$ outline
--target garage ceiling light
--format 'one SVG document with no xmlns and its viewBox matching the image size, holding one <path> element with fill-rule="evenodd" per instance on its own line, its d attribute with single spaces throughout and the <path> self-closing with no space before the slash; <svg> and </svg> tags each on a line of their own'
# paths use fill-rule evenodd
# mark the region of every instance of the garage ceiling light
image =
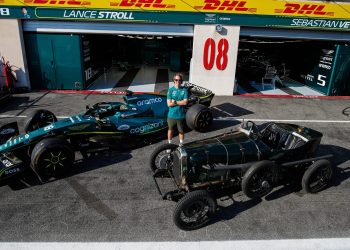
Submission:
<svg viewBox="0 0 350 250">
<path fill-rule="evenodd" d="M 160 36 L 155 37 L 158 39 L 162 39 L 162 37 Z"/>
</svg>

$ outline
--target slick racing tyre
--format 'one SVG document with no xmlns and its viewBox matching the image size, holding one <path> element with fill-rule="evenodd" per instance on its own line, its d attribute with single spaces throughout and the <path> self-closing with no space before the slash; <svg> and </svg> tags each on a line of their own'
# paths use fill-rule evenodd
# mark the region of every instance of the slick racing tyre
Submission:
<svg viewBox="0 0 350 250">
<path fill-rule="evenodd" d="M 69 143 L 64 140 L 57 138 L 47 138 L 37 143 L 33 150 L 31 154 L 31 165 L 34 170 L 43 180 L 47 180 L 53 177 L 55 178 L 60 177 L 67 173 L 70 168 L 74 162 L 75 156 L 74 152 Z"/>
<path fill-rule="evenodd" d="M 205 132 L 209 130 L 211 126 L 213 119 L 212 113 L 210 109 L 207 107 L 201 104 L 196 104 L 191 107 L 190 107 L 186 113 L 186 121 L 187 125 L 190 129 L 195 130 L 201 132 Z"/>
<path fill-rule="evenodd" d="M 332 179 L 333 175 L 331 164 L 328 160 L 324 159 L 315 162 L 306 170 L 303 176 L 302 181 L 302 187 L 305 192 L 310 193 L 316 193 L 326 188 L 330 183 Z"/>
<path fill-rule="evenodd" d="M 185 195 L 177 204 L 173 214 L 173 220 L 176 226 L 181 229 L 187 231 L 194 230 L 202 227 L 208 223 L 211 217 L 216 211 L 216 200 L 212 197 L 208 191 L 204 190 L 196 190 Z"/>
<path fill-rule="evenodd" d="M 265 160 L 257 163 L 251 166 L 244 175 L 242 181 L 242 190 L 245 195 L 250 198 L 260 198 L 266 195 L 272 191 L 273 187 L 273 175 L 274 177 L 273 168 L 273 163 Z"/>
<path fill-rule="evenodd" d="M 44 127 L 52 123 L 57 121 L 57 119 L 55 115 L 50 111 L 43 109 L 39 109 L 41 110 L 37 110 L 31 113 L 25 123 L 25 124 L 24 128 L 26 133 L 30 132 L 37 129 Z"/>
<path fill-rule="evenodd" d="M 153 173 L 154 173 L 158 170 L 163 170 L 165 171 L 172 167 L 173 163 L 173 154 L 176 149 L 178 146 L 174 144 L 163 144 L 155 149 L 151 155 L 149 162 L 150 167 Z"/>
</svg>

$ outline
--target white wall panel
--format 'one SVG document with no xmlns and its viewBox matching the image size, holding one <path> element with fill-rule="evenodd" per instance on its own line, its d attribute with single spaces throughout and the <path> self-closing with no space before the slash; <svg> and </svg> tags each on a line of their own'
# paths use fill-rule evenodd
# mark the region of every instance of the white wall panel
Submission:
<svg viewBox="0 0 350 250">
<path fill-rule="evenodd" d="M 0 32 L 1 36 L 0 41 L 0 58 L 3 57 L 13 65 L 13 69 L 19 82 L 15 82 L 15 87 L 30 87 L 29 76 L 27 70 L 26 60 L 25 53 L 25 48 L 23 40 L 21 21 L 16 19 L 0 19 Z M 2 70 L 1 69 L 0 85 L 4 84 L 4 79 Z"/>
<path fill-rule="evenodd" d="M 217 95 L 232 95 L 235 87 L 235 74 L 237 58 L 240 27 L 234 26 L 201 25 L 200 25 L 195 25 L 194 31 L 193 50 L 191 65 L 190 76 L 192 83 L 210 89 Z M 218 31 L 221 27 L 222 31 Z"/>
</svg>

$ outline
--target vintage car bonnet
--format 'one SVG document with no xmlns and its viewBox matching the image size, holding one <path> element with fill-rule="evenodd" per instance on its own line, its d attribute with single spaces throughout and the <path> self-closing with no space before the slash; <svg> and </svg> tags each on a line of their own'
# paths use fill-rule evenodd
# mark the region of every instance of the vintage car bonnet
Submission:
<svg viewBox="0 0 350 250">
<path fill-rule="evenodd" d="M 226 164 L 236 164 L 243 163 L 247 161 L 257 160 L 259 151 L 255 142 L 251 139 L 245 134 L 237 131 L 219 136 L 194 142 L 185 144 L 182 149 L 186 152 L 189 163 L 192 166 L 199 166 L 209 164 L 219 163 Z"/>
</svg>

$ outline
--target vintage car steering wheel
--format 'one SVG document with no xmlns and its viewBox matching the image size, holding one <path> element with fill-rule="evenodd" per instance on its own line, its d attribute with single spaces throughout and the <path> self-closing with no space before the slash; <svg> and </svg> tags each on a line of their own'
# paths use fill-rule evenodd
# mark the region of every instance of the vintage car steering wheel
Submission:
<svg viewBox="0 0 350 250">
<path fill-rule="evenodd" d="M 249 130 L 249 135 L 251 135 L 254 139 L 261 138 L 262 136 L 256 124 L 252 121 L 248 120 L 246 123 L 246 126 L 249 127 L 250 127 Z"/>
</svg>

